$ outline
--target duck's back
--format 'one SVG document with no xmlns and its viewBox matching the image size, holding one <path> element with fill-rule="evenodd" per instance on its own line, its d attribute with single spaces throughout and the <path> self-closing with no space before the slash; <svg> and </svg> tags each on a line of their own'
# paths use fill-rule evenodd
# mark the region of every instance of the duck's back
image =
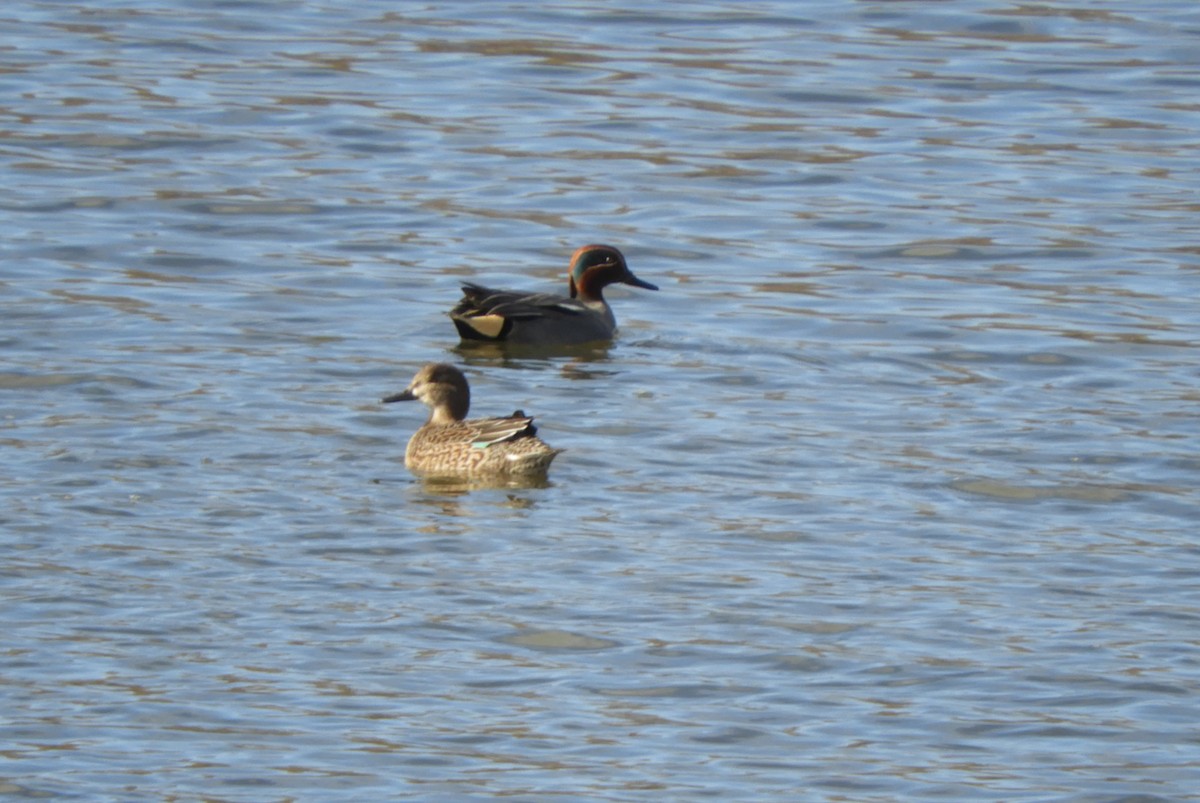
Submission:
<svg viewBox="0 0 1200 803">
<path fill-rule="evenodd" d="M 615 330 L 615 319 L 611 310 L 605 302 L 586 303 L 577 299 L 551 294 L 526 293 L 493 289 L 470 283 L 463 283 L 463 297 L 449 314 L 463 340 L 501 341 L 525 345 L 568 345 L 612 338 Z"/>
<path fill-rule="evenodd" d="M 440 425 L 426 424 L 412 436 L 406 448 L 405 463 L 410 470 L 426 475 L 439 476 L 469 476 L 544 473 L 558 452 L 537 437 L 531 418 L 519 414 L 510 417 L 469 420 Z"/>
</svg>

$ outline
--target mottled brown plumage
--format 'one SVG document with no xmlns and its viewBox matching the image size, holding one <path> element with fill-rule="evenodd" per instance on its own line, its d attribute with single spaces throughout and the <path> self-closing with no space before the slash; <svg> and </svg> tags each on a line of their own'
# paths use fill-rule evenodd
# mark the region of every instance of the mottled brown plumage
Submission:
<svg viewBox="0 0 1200 803">
<path fill-rule="evenodd" d="M 409 439 L 405 455 L 405 464 L 412 472 L 425 476 L 473 478 L 495 476 L 544 474 L 559 450 L 551 448 L 536 435 L 533 419 L 519 410 L 506 417 L 465 420 L 470 406 L 470 392 L 466 378 L 459 369 L 449 364 L 436 363 L 423 366 L 405 390 L 382 399 L 384 403 L 419 399 L 431 409 L 429 420 Z"/>
</svg>

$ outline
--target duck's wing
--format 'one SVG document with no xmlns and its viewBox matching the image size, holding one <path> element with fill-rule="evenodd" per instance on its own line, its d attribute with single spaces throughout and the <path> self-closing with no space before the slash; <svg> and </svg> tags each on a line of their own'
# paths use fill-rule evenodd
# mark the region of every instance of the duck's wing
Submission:
<svg viewBox="0 0 1200 803">
<path fill-rule="evenodd" d="M 498 290 L 471 283 L 463 283 L 463 297 L 449 314 L 460 334 L 464 339 L 496 341 L 506 339 L 517 322 L 540 321 L 566 321 L 590 313 L 589 309 L 580 302 L 567 297 L 554 294 Z"/>
<path fill-rule="evenodd" d="M 494 444 L 535 436 L 537 431 L 533 423 L 533 418 L 525 415 L 519 409 L 512 416 L 499 418 L 478 419 L 467 422 L 473 427 L 472 444 L 474 448 L 486 448 Z"/>
<path fill-rule="evenodd" d="M 531 293 L 493 289 L 470 283 L 463 283 L 463 297 L 451 312 L 451 316 L 474 316 L 495 315 L 516 320 L 559 315 L 568 316 L 583 314 L 590 310 L 582 303 L 561 295 L 549 293 Z"/>
</svg>

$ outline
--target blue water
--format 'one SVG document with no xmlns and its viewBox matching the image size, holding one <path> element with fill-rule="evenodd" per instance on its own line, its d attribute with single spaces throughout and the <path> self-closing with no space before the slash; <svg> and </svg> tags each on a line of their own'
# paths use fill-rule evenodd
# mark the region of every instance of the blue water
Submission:
<svg viewBox="0 0 1200 803">
<path fill-rule="evenodd" d="M 0 354 L 0 533 L 0 790 L 13 797 L 100 800 L 806 800 L 1171 801 L 1200 799 L 1194 698 L 1200 688 L 1197 412 L 1200 378 L 1200 257 L 1194 211 L 1200 178 L 1200 9 L 1190 2 L 1103 2 L 518 4 L 18 2 L 4 6 L 0 98 Z M 462 280 L 537 290 L 565 289 L 566 260 L 579 244 L 612 242 L 658 291 L 610 290 L 621 332 L 611 347 L 558 356 L 461 349 L 446 314 Z M 526 409 L 560 455 L 544 488 L 461 488 L 421 484 L 403 468 L 403 443 L 424 418 L 418 406 L 377 403 L 432 360 L 455 362 L 469 374 L 477 416 Z"/>
</svg>

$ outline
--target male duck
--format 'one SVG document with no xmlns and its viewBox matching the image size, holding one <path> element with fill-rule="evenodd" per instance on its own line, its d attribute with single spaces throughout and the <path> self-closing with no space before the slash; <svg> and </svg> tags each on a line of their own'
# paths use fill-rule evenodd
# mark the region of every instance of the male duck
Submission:
<svg viewBox="0 0 1200 803">
<path fill-rule="evenodd" d="M 554 449 L 538 438 L 531 418 L 519 410 L 507 417 L 465 420 L 469 408 L 470 392 L 466 378 L 458 368 L 448 364 L 428 364 L 419 370 L 405 390 L 382 399 L 383 403 L 418 399 L 431 408 L 430 418 L 408 441 L 404 464 L 413 472 L 421 475 L 465 478 L 543 474 L 560 450 Z"/>
<path fill-rule="evenodd" d="M 604 287 L 614 283 L 622 283 L 656 291 L 656 286 L 638 278 L 630 271 L 622 254 L 615 247 L 593 244 L 580 247 L 572 256 L 569 269 L 569 297 L 546 293 L 531 293 L 497 290 L 470 283 L 462 284 L 463 297 L 449 313 L 462 339 L 530 345 L 571 345 L 612 338 L 616 328 L 614 314 L 602 295 Z"/>
</svg>

